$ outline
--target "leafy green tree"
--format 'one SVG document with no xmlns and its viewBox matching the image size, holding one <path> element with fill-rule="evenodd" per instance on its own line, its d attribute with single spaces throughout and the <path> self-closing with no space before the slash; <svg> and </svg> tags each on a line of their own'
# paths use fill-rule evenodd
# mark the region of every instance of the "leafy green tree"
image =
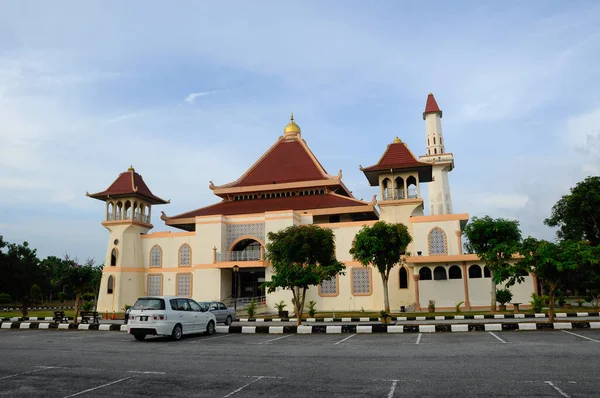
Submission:
<svg viewBox="0 0 600 398">
<path fill-rule="evenodd" d="M 6 292 L 17 301 L 22 301 L 22 312 L 23 316 L 27 316 L 30 303 L 30 290 L 33 284 L 43 278 L 39 265 L 39 260 L 36 254 L 36 250 L 31 248 L 27 242 L 20 244 L 8 243 L 0 239 L 0 253 L 2 253 L 0 260 L 0 291 Z"/>
<path fill-rule="evenodd" d="M 265 282 L 262 286 L 272 293 L 278 288 L 288 289 L 292 291 L 294 309 L 297 316 L 297 326 L 301 324 L 307 289 L 311 286 L 317 286 L 324 281 L 344 272 L 345 266 L 335 258 L 335 242 L 333 230 L 322 228 L 316 225 L 303 225 L 301 226 L 291 226 L 278 232 L 269 232 L 266 257 L 273 267 L 273 274 L 270 281 Z"/>
<path fill-rule="evenodd" d="M 506 285 L 511 286 L 524 280 L 524 275 L 533 272 L 548 291 L 549 300 L 549 322 L 553 322 L 555 315 L 554 302 L 557 287 L 566 274 L 578 268 L 579 264 L 589 262 L 598 264 L 598 249 L 591 246 L 588 242 L 580 241 L 565 241 L 554 243 L 529 237 L 523 240 L 520 251 L 523 258 L 519 260 L 511 270 L 511 274 L 508 278 Z"/>
<path fill-rule="evenodd" d="M 412 242 L 412 238 L 406 225 L 399 223 L 391 224 L 384 221 L 378 221 L 372 226 L 364 226 L 357 234 L 350 250 L 350 255 L 364 266 L 371 265 L 378 270 L 382 278 L 384 295 L 384 306 L 386 314 L 390 314 L 390 309 L 388 287 L 389 276 L 390 272 L 394 266 L 404 263 L 408 245 Z"/>
<path fill-rule="evenodd" d="M 594 246 L 600 245 L 600 176 L 591 176 L 582 181 L 577 183 L 575 187 L 571 188 L 570 194 L 565 195 L 553 206 L 551 216 L 543 221 L 545 224 L 552 227 L 558 227 L 557 236 L 560 240 L 587 240 Z"/>
<path fill-rule="evenodd" d="M 77 323 L 77 318 L 79 314 L 81 299 L 84 294 L 92 292 L 97 292 L 102 269 L 94 265 L 94 261 L 92 259 L 88 259 L 84 264 L 80 264 L 77 259 L 72 259 L 67 255 L 63 261 L 65 262 L 66 266 L 61 277 L 61 283 L 69 287 L 75 293 L 75 318 L 74 323 Z M 100 278 L 98 276 L 100 273 Z"/>
<path fill-rule="evenodd" d="M 494 219 L 489 216 L 486 216 L 481 218 L 475 217 L 465 226 L 464 233 L 469 241 L 466 244 L 468 252 L 477 254 L 480 260 L 484 261 L 490 270 L 492 275 L 491 282 L 492 286 L 491 293 L 491 311 L 496 311 L 496 288 L 497 284 L 501 283 L 511 275 L 510 270 L 511 267 L 510 262 L 517 253 L 522 239 L 518 221 L 500 218 Z"/>
</svg>

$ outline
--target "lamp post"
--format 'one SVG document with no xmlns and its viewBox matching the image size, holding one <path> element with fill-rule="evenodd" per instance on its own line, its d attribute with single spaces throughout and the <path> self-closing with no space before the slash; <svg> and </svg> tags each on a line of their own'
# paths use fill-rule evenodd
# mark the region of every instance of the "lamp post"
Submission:
<svg viewBox="0 0 600 398">
<path fill-rule="evenodd" d="M 233 267 L 234 285 L 234 311 L 237 315 L 237 277 L 239 269 L 239 267 L 238 265 L 234 265 Z"/>
</svg>

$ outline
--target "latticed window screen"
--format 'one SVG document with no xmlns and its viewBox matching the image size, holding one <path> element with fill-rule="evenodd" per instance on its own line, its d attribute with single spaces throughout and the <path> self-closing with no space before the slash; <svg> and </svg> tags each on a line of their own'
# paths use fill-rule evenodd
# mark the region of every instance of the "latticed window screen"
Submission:
<svg viewBox="0 0 600 398">
<path fill-rule="evenodd" d="M 323 281 L 321 285 L 321 294 L 333 295 L 337 294 L 337 279 L 335 276 L 331 278 Z"/>
<path fill-rule="evenodd" d="M 191 249 L 189 245 L 185 244 L 180 247 L 179 252 L 179 265 L 183 266 L 187 266 L 191 265 Z"/>
<path fill-rule="evenodd" d="M 150 256 L 150 267 L 161 267 L 162 253 L 162 249 L 158 246 L 154 246 L 151 251 Z"/>
<path fill-rule="evenodd" d="M 161 275 L 149 275 L 148 278 L 148 295 L 161 295 L 162 287 L 162 279 Z"/>
<path fill-rule="evenodd" d="M 179 274 L 177 277 L 177 293 L 178 295 L 189 296 L 191 295 L 191 274 Z"/>
<path fill-rule="evenodd" d="M 370 274 L 368 268 L 357 268 L 352 271 L 353 279 L 353 290 L 355 294 L 366 294 L 370 293 Z"/>
<path fill-rule="evenodd" d="M 446 247 L 445 236 L 442 230 L 438 228 L 436 228 L 431 231 L 429 239 L 429 254 L 432 255 L 446 254 Z"/>
</svg>

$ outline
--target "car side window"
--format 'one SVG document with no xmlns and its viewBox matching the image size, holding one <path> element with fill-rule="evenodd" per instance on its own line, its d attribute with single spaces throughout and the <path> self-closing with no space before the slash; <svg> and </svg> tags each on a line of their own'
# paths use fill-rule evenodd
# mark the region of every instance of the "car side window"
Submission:
<svg viewBox="0 0 600 398">
<path fill-rule="evenodd" d="M 201 312 L 202 310 L 201 306 L 197 303 L 195 301 L 189 300 L 188 301 L 190 306 L 193 311 L 196 311 Z"/>
<path fill-rule="evenodd" d="M 185 311 L 191 311 L 191 308 L 189 303 L 188 300 L 184 299 L 178 299 L 178 304 L 180 308 L 180 310 Z"/>
<path fill-rule="evenodd" d="M 178 300 L 176 299 L 172 299 L 169 301 L 171 306 L 172 310 L 177 311 L 181 310 L 179 309 Z"/>
<path fill-rule="evenodd" d="M 223 303 L 219 303 L 219 309 L 221 310 L 225 310 L 227 309 L 225 305 Z"/>
<path fill-rule="evenodd" d="M 210 306 L 210 308 L 208 309 L 213 310 L 217 310 L 218 308 L 217 304 L 215 303 L 211 303 Z"/>
</svg>

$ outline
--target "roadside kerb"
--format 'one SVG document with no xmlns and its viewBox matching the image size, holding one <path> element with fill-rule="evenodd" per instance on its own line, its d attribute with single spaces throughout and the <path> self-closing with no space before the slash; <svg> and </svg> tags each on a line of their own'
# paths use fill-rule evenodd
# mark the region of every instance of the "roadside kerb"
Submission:
<svg viewBox="0 0 600 398">
<path fill-rule="evenodd" d="M 548 322 L 535 322 L 509 323 L 498 323 L 435 324 L 389 325 L 384 324 L 364 325 L 349 324 L 343 325 L 312 325 L 290 326 L 216 326 L 216 333 L 222 334 L 227 333 L 259 334 L 263 333 L 270 334 L 288 334 L 292 333 L 307 334 L 325 333 L 330 334 L 361 333 L 434 333 L 488 331 L 520 331 L 543 330 L 600 329 L 600 322 L 581 321 L 548 323 Z M 67 324 L 24 322 L 0 322 L 0 329 L 39 329 L 116 331 L 127 332 L 127 325 L 111 324 Z"/>
</svg>

